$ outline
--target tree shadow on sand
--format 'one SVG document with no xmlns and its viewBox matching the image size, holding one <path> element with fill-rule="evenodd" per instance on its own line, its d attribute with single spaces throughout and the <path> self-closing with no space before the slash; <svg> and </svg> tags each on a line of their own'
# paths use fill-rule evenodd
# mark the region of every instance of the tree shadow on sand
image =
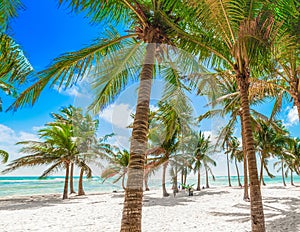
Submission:
<svg viewBox="0 0 300 232">
<path fill-rule="evenodd" d="M 299 209 L 300 203 L 300 199 L 298 198 L 286 197 L 277 198 L 271 197 L 266 197 L 264 200 L 264 208 L 270 210 L 274 211 L 275 214 L 276 212 L 276 217 L 272 218 L 266 222 L 267 227 L 268 231 L 285 232 L 299 232 L 300 230 L 300 207 Z M 268 205 L 271 203 L 279 203 L 285 206 L 285 209 L 281 209 Z"/>
<path fill-rule="evenodd" d="M 12 211 L 16 210 L 29 209 L 45 207 L 49 207 L 60 204 L 66 204 L 72 202 L 72 204 L 75 203 L 79 203 L 75 201 L 80 198 L 76 196 L 74 196 L 71 198 L 64 200 L 62 200 L 60 195 L 38 195 L 34 196 L 30 196 L 18 197 L 6 199 L 0 199 L 0 210 L 12 210 Z M 82 198 L 81 196 L 80 199 Z"/>
<path fill-rule="evenodd" d="M 263 199 L 264 208 L 265 212 L 266 226 L 267 231 L 286 232 L 300 232 L 300 220 L 298 220 L 300 217 L 300 207 L 299 209 L 300 202 L 300 198 L 283 197 L 279 198 L 271 197 L 267 197 Z M 219 216 L 230 217 L 225 221 L 232 222 L 244 223 L 249 222 L 250 224 L 250 206 L 246 202 L 242 204 L 237 204 L 233 206 L 234 208 L 248 210 L 249 213 L 245 213 L 241 212 L 235 214 L 233 209 L 232 212 L 209 212 L 214 216 Z M 285 208 L 281 209 L 274 206 L 272 206 L 276 204 L 279 204 Z"/>
</svg>

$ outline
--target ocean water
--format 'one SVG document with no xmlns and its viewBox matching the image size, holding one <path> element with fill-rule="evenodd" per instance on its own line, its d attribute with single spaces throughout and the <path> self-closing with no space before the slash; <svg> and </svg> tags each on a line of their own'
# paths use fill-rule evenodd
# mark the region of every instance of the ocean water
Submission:
<svg viewBox="0 0 300 232">
<path fill-rule="evenodd" d="M 63 190 L 64 182 L 64 176 L 56 176 L 48 177 L 44 179 L 40 179 L 37 177 L 31 177 L 27 176 L 21 177 L 16 177 L 0 176 L 0 197 L 19 195 L 51 194 L 62 194 Z M 112 180 L 108 180 L 103 183 L 103 180 L 99 177 L 94 177 L 91 179 L 84 179 L 84 189 L 86 193 L 97 192 L 111 192 L 115 190 L 118 191 L 122 190 L 120 182 L 114 184 Z M 210 186 L 228 186 L 228 181 L 227 176 L 217 176 L 214 182 L 210 177 L 209 182 Z M 277 176 L 274 178 L 265 177 L 264 179 L 267 185 L 270 184 L 281 184 L 282 180 L 281 176 Z M 151 179 L 150 177 L 149 184 L 150 189 L 161 189 L 161 179 Z M 197 184 L 197 178 L 191 177 L 187 179 L 187 184 L 194 184 L 195 188 Z M 237 177 L 232 175 L 231 180 L 232 186 L 237 186 Z M 300 184 L 300 176 L 294 176 L 294 184 Z M 74 187 L 76 192 L 78 182 L 78 177 L 74 177 Z M 205 186 L 205 182 L 204 178 L 201 178 L 201 186 Z M 171 188 L 171 182 L 166 182 L 167 188 Z M 286 183 L 290 185 L 290 178 L 286 178 Z M 243 181 L 243 177 L 241 177 L 241 181 Z"/>
</svg>

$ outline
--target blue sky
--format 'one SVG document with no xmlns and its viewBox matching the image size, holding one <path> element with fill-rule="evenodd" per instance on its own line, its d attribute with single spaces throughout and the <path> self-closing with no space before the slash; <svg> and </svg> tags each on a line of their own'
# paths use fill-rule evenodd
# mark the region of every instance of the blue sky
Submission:
<svg viewBox="0 0 300 232">
<path fill-rule="evenodd" d="M 22 47 L 35 70 L 39 71 L 47 67 L 50 63 L 52 59 L 67 51 L 74 51 L 92 43 L 94 39 L 101 37 L 101 33 L 105 30 L 105 25 L 91 25 L 88 20 L 82 15 L 75 15 L 63 7 L 58 8 L 58 0 L 52 0 L 42 1 L 40 0 L 23 0 L 26 9 L 20 12 L 19 17 L 11 21 L 9 32 Z M 67 106 L 73 104 L 76 106 L 87 105 L 91 98 L 90 93 L 81 84 L 70 89 L 58 91 L 51 89 L 46 89 L 41 95 L 36 104 L 32 107 L 26 107 L 15 112 L 0 113 L 0 148 L 9 151 L 11 156 L 10 160 L 19 157 L 18 148 L 14 144 L 18 141 L 22 140 L 37 139 L 36 131 L 47 122 L 51 121 L 49 114 L 52 112 L 56 112 L 63 106 Z M 136 97 L 136 91 L 137 85 L 134 84 L 121 94 L 114 104 L 103 111 L 100 116 L 100 125 L 99 134 L 102 135 L 114 132 L 118 134 L 114 142 L 118 145 L 128 146 L 128 139 L 130 135 L 130 131 L 124 128 L 130 123 L 130 113 L 134 110 Z M 295 126 L 297 121 L 291 105 L 287 104 L 281 115 L 291 132 L 293 136 L 299 136 L 299 125 Z M 193 107 L 196 115 L 205 112 L 203 106 L 208 102 L 202 97 L 197 97 L 190 95 Z M 10 175 L 40 175 L 42 168 L 34 168 L 32 169 L 20 169 Z M 220 122 L 213 121 L 204 123 L 201 129 L 209 133 L 214 127 L 218 127 Z M 218 158 L 220 165 L 214 172 L 218 175 L 223 175 L 226 173 L 225 169 L 222 165 L 224 157 Z M 12 99 L 0 93 L 4 103 L 4 108 L 8 106 L 12 103 Z M 266 113 L 270 112 L 271 104 L 257 107 L 262 112 Z M 152 102 L 159 100 L 160 96 L 159 91 L 153 91 L 152 96 Z M 154 89 L 160 89 L 162 83 L 158 80 L 154 82 Z"/>
</svg>

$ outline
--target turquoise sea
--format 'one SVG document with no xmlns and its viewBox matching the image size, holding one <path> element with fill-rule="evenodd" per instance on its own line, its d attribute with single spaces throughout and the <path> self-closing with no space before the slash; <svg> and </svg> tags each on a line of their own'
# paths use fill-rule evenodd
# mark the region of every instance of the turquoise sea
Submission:
<svg viewBox="0 0 300 232">
<path fill-rule="evenodd" d="M 0 197 L 3 197 L 17 195 L 23 195 L 46 194 L 61 194 L 63 190 L 64 180 L 64 176 L 56 176 L 48 177 L 45 179 L 40 179 L 37 177 L 31 177 L 27 176 L 21 177 L 16 177 L 0 176 Z M 119 191 L 122 190 L 121 183 L 114 184 L 109 180 L 103 183 L 102 179 L 99 177 L 94 177 L 91 179 L 84 179 L 84 188 L 86 193 L 93 192 L 111 192 L 115 190 Z M 227 176 L 217 176 L 215 182 L 210 178 L 210 186 L 228 186 L 228 181 Z M 161 186 L 161 179 L 149 179 L 149 185 L 150 189 L 159 189 Z M 267 185 L 270 184 L 281 184 L 282 180 L 281 176 L 276 176 L 278 177 L 272 178 L 266 177 L 264 178 Z M 194 186 L 195 188 L 197 182 L 195 178 L 187 178 L 187 184 L 195 184 Z M 237 186 L 237 179 L 236 175 L 231 177 L 232 186 Z M 294 176 L 294 180 L 295 184 L 300 184 L 300 176 Z M 74 186 L 75 190 L 77 189 L 78 177 L 74 177 Z M 289 185 L 291 180 L 288 177 L 285 182 Z M 201 179 L 201 186 L 205 184 L 204 179 Z M 171 182 L 167 182 L 167 187 L 170 188 L 171 186 Z M 241 179 L 243 182 L 243 177 Z"/>
</svg>

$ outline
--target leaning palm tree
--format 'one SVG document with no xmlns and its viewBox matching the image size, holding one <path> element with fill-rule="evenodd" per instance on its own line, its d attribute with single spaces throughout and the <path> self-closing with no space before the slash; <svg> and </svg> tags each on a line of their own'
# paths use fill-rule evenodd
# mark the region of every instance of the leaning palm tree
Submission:
<svg viewBox="0 0 300 232">
<path fill-rule="evenodd" d="M 13 161 L 9 164 L 7 169 L 3 170 L 3 173 L 11 172 L 18 168 L 26 166 L 47 165 L 52 165 L 39 177 L 43 178 L 61 169 L 65 169 L 65 178 L 63 195 L 63 199 L 68 199 L 68 193 L 69 171 L 70 162 L 73 160 L 75 154 L 78 152 L 76 148 L 75 144 L 72 140 L 72 133 L 70 125 L 60 124 L 61 125 L 57 125 L 49 126 L 43 129 L 39 130 L 40 139 L 45 141 L 42 142 L 38 141 L 23 141 L 16 144 L 23 145 L 20 152 L 28 155 L 24 156 Z"/>
<path fill-rule="evenodd" d="M 116 30 L 107 31 L 106 38 L 99 40 L 94 44 L 79 51 L 67 53 L 54 60 L 53 64 L 46 70 L 39 74 L 40 78 L 37 83 L 26 90 L 10 108 L 12 109 L 29 102 L 33 104 L 37 99 L 38 95 L 48 84 L 69 87 L 85 76 L 93 69 L 93 88 L 96 93 L 95 100 L 91 107 L 96 112 L 111 103 L 120 92 L 132 81 L 139 79 L 140 83 L 131 140 L 129 169 L 125 194 L 124 207 L 122 218 L 121 231 L 141 231 L 141 225 L 144 164 L 148 130 L 148 116 L 152 79 L 155 73 L 155 64 L 161 63 L 162 59 L 170 57 L 166 53 L 167 47 L 160 44 L 173 44 L 178 38 L 173 26 L 178 22 L 184 27 L 185 22 L 176 14 L 183 13 L 182 1 L 167 2 L 158 0 L 152 1 L 129 1 L 125 0 L 119 1 L 105 1 L 59 0 L 60 3 L 66 2 L 75 12 L 85 12 L 95 23 L 103 20 L 112 21 L 116 24 L 120 22 L 129 24 L 127 34 L 121 36 Z M 181 84 L 175 71 L 168 64 L 161 68 L 164 72 L 163 77 L 172 82 L 173 92 L 179 88 Z"/>
</svg>

